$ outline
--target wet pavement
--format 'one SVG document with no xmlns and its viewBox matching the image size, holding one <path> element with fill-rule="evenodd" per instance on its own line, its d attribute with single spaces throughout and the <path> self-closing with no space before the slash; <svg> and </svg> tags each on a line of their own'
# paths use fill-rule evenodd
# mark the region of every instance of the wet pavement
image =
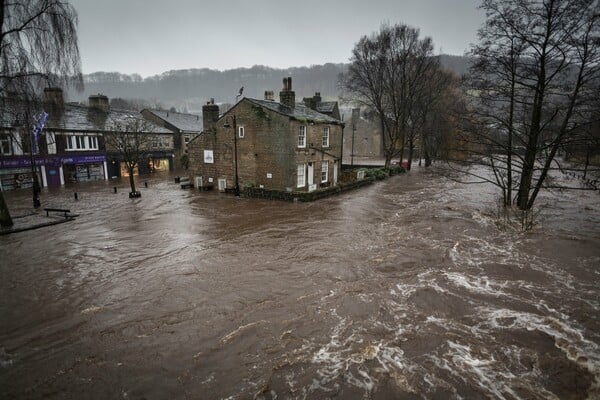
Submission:
<svg viewBox="0 0 600 400">
<path fill-rule="evenodd" d="M 223 194 L 180 189 L 170 175 L 149 176 L 147 189 L 140 183 L 141 199 L 128 199 L 126 182 L 98 182 L 43 192 L 42 207 L 68 208 L 79 215 L 75 221 L 0 237 L 0 398 L 125 399 L 412 398 L 592 399 L 600 397 L 600 199 L 598 192 L 584 191 L 544 194 L 540 199 L 534 230 L 524 233 L 513 230 L 499 216 L 494 188 L 459 184 L 431 172 L 419 169 L 351 192 L 311 203 L 288 203 L 239 198 Z M 11 192 L 4 194 L 12 209 L 26 212 L 30 194 Z"/>
</svg>

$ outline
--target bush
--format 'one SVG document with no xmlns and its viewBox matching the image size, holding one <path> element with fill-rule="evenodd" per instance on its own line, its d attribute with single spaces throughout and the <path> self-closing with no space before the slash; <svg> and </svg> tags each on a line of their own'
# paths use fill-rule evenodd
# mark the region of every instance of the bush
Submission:
<svg viewBox="0 0 600 400">
<path fill-rule="evenodd" d="M 396 175 L 401 173 L 405 173 L 406 171 L 403 167 L 399 166 L 397 166 L 389 169 L 389 175 L 391 176 Z"/>
<path fill-rule="evenodd" d="M 389 175 L 387 171 L 383 168 L 371 168 L 373 169 L 368 169 L 365 174 L 367 178 L 372 178 L 376 180 L 382 180 L 388 177 Z"/>
</svg>

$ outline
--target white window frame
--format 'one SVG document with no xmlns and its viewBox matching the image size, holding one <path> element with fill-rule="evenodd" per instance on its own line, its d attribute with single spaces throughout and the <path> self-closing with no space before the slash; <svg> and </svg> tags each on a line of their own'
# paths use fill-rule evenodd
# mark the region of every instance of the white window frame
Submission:
<svg viewBox="0 0 600 400">
<path fill-rule="evenodd" d="M 304 148 L 306 147 L 306 143 L 307 129 L 306 125 L 301 125 L 300 127 L 299 125 L 298 138 L 298 147 L 300 148 Z"/>
<path fill-rule="evenodd" d="M 238 138 L 244 138 L 245 134 L 245 130 L 244 126 L 239 126 L 238 129 Z"/>
<path fill-rule="evenodd" d="M 66 138 L 66 150 L 77 150 L 75 146 L 76 141 L 75 139 L 75 135 L 67 135 Z"/>
<path fill-rule="evenodd" d="M 328 127 L 323 127 L 322 146 L 323 147 L 329 147 L 330 145 L 330 127 L 326 126 Z"/>
<path fill-rule="evenodd" d="M 297 167 L 297 186 L 298 188 L 305 187 L 306 185 L 306 164 L 298 164 Z"/>
<path fill-rule="evenodd" d="M 98 150 L 98 141 L 97 136 L 87 136 L 88 148 L 91 150 Z"/>
<path fill-rule="evenodd" d="M 329 165 L 328 161 L 325 161 L 325 160 L 321 162 L 321 183 L 329 182 L 328 181 L 328 170 Z"/>
<path fill-rule="evenodd" d="M 98 141 L 98 135 L 66 135 L 66 151 L 93 150 L 99 150 Z"/>
</svg>

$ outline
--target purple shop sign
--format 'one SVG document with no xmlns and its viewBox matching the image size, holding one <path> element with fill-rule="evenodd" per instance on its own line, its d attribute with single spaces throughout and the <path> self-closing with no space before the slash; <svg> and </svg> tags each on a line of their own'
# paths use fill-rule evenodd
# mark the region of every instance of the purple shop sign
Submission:
<svg viewBox="0 0 600 400">
<path fill-rule="evenodd" d="M 72 164 L 89 163 L 93 163 L 102 162 L 106 161 L 106 155 L 76 155 L 74 156 L 61 156 L 61 160 L 63 164 Z"/>
<path fill-rule="evenodd" d="M 35 156 L 35 163 L 39 166 L 43 165 L 50 166 L 59 166 L 63 164 L 72 164 L 95 163 L 106 161 L 106 155 L 75 155 L 73 156 L 47 156 L 43 157 L 39 156 Z M 18 157 L 4 158 L 0 158 L 0 168 L 5 169 L 31 167 L 31 156 L 16 156 Z"/>
<path fill-rule="evenodd" d="M 31 167 L 31 160 L 29 156 L 18 156 L 20 157 L 4 158 L 0 159 L 0 168 L 5 169 Z M 41 165 L 40 161 L 36 160 L 37 164 Z"/>
</svg>

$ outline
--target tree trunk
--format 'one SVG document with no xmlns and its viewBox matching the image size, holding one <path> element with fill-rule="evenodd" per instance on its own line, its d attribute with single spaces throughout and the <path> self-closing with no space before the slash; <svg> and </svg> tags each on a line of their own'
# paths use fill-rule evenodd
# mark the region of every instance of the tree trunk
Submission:
<svg viewBox="0 0 600 400">
<path fill-rule="evenodd" d="M 136 191 L 135 183 L 134 178 L 134 168 L 129 168 L 129 178 L 131 190 L 132 193 L 135 193 Z"/>
<path fill-rule="evenodd" d="M 414 147 L 412 135 L 410 135 L 408 139 L 408 151 L 407 170 L 410 171 L 411 169 L 411 167 L 413 155 L 413 151 Z"/>
<path fill-rule="evenodd" d="M 424 153 L 425 167 L 427 167 L 431 166 L 432 162 L 432 160 L 428 149 L 425 146 Z"/>
<path fill-rule="evenodd" d="M 383 117 L 380 117 L 381 129 L 381 147 L 380 149 L 381 153 L 385 155 L 386 153 L 386 149 L 387 149 L 385 141 L 385 123 Z"/>
<path fill-rule="evenodd" d="M 13 222 L 7 205 L 4 198 L 3 192 L 0 189 L 0 226 L 4 227 L 8 227 L 13 226 Z"/>
<path fill-rule="evenodd" d="M 543 69 L 538 80 L 538 85 L 533 106 L 531 122 L 521 176 L 517 198 L 517 205 L 522 210 L 529 210 L 529 198 L 532 184 L 533 174 L 535 166 L 540 129 L 541 125 L 541 116 L 543 104 L 544 94 L 545 74 Z M 541 68 L 545 68 L 543 61 Z"/>
<path fill-rule="evenodd" d="M 587 174 L 589 165 L 591 149 L 589 146 L 586 153 L 586 158 L 584 168 L 584 172 L 583 177 L 584 181 L 587 177 Z"/>
</svg>

